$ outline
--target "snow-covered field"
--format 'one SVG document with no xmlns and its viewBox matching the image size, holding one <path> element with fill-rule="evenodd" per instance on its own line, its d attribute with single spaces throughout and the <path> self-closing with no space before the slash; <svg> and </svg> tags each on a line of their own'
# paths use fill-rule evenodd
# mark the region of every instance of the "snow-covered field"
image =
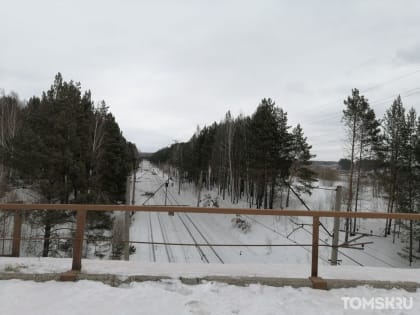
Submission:
<svg viewBox="0 0 420 315">
<path fill-rule="evenodd" d="M 177 214 L 170 216 L 164 213 L 136 213 L 133 218 L 129 239 L 136 241 L 211 244 L 234 244 L 243 246 L 210 247 L 206 246 L 171 246 L 143 244 L 135 244 L 136 252 L 130 259 L 143 262 L 208 263 L 268 263 L 307 264 L 311 262 L 311 248 L 307 246 L 286 247 L 274 246 L 280 244 L 311 244 L 312 234 L 311 219 L 294 217 L 252 216 L 241 216 L 252 226 L 246 234 L 232 224 L 233 215 L 192 214 Z M 357 249 L 341 248 L 338 257 L 342 265 L 396 267 L 408 267 L 408 260 L 401 256 L 401 244 L 399 240 L 394 244 L 391 237 L 386 238 L 374 235 L 380 235 L 384 222 L 380 220 L 363 220 L 358 222 L 360 231 L 373 235 L 361 237 L 356 243 L 366 242 L 363 249 L 359 245 Z M 137 176 L 135 203 L 141 205 L 147 200 L 146 205 L 162 205 L 166 203 L 170 205 L 197 205 L 197 193 L 192 185 L 183 183 L 180 195 L 178 191 L 177 181 L 170 181 L 167 194 L 163 185 L 167 179 L 166 175 L 145 160 Z M 314 190 L 313 196 L 306 198 L 306 202 L 314 209 L 328 209 L 334 199 L 334 191 Z M 220 207 L 247 207 L 246 200 L 234 205 L 228 199 L 224 200 L 214 191 L 203 190 L 200 197 L 205 200 L 217 200 Z M 331 247 L 319 247 L 320 264 L 328 265 L 331 254 Z M 331 245 L 331 238 L 325 230 L 320 228 L 320 244 Z M 332 232 L 333 220 L 325 218 L 321 220 L 328 231 Z M 305 209 L 295 199 L 290 208 Z M 251 247 L 250 244 L 261 244 L 266 245 L 261 247 Z M 420 261 L 415 261 L 412 267 L 420 267 Z M 375 210 L 377 203 L 367 210 Z M 340 236 L 341 243 L 344 238 L 343 232 Z"/>
</svg>

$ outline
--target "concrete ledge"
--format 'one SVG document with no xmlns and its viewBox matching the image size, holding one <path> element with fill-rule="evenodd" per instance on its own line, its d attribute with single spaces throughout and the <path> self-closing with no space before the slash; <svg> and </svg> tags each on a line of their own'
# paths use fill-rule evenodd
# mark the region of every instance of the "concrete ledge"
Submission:
<svg viewBox="0 0 420 315">
<path fill-rule="evenodd" d="M 282 278 L 260 277 L 240 277 L 218 276 L 205 276 L 207 277 L 200 278 L 200 282 L 205 281 L 210 281 L 226 283 L 231 285 L 242 286 L 247 286 L 251 284 L 256 284 L 256 283 L 269 286 L 277 287 L 290 286 L 295 288 L 302 287 L 311 287 L 311 283 L 308 279 L 296 278 Z"/>
<path fill-rule="evenodd" d="M 329 279 L 325 279 L 328 289 L 332 289 L 347 288 L 361 286 L 368 286 L 381 289 L 403 289 L 409 292 L 414 292 L 418 289 L 420 289 L 420 283 L 415 282 L 399 281 L 389 281 L 367 280 L 359 280 Z"/>
<path fill-rule="evenodd" d="M 304 287 L 312 287 L 320 289 L 330 289 L 347 288 L 361 286 L 370 286 L 375 288 L 388 289 L 395 288 L 413 292 L 420 288 L 420 283 L 414 282 L 402 282 L 367 280 L 326 279 L 319 279 L 301 278 L 247 277 L 212 276 L 194 277 L 176 277 L 162 276 L 140 275 L 122 276 L 111 274 L 101 274 L 75 273 L 70 271 L 65 273 L 51 273 L 35 274 L 15 272 L 0 272 L 0 280 L 10 280 L 15 279 L 40 282 L 53 281 L 74 281 L 83 280 L 98 281 L 108 285 L 117 287 L 121 285 L 133 282 L 160 281 L 172 279 L 178 279 L 183 283 L 189 285 L 194 285 L 206 282 L 220 282 L 238 286 L 247 286 L 251 284 L 259 284 L 276 287 L 290 286 L 295 288 Z M 319 284 L 321 287 L 316 287 L 313 283 Z"/>
<path fill-rule="evenodd" d="M 33 274 L 26 273 L 12 272 L 0 272 L 0 280 L 13 280 L 13 279 L 29 281 L 41 282 L 52 281 L 58 281 L 60 277 L 61 274 L 57 273 L 53 273 Z"/>
</svg>

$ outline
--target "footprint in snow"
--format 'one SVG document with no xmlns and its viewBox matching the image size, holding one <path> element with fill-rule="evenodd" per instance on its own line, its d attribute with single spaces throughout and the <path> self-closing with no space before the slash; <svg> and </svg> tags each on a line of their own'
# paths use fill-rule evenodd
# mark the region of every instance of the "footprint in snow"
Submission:
<svg viewBox="0 0 420 315">
<path fill-rule="evenodd" d="M 192 290 L 181 286 L 179 286 L 173 283 L 169 283 L 165 285 L 164 289 L 167 291 L 177 293 L 186 296 L 190 295 L 194 292 Z"/>
<path fill-rule="evenodd" d="M 205 303 L 195 300 L 194 300 L 187 302 L 185 305 L 189 311 L 191 313 L 195 315 L 210 315 L 211 313 L 211 312 L 206 310 L 207 306 Z"/>
</svg>

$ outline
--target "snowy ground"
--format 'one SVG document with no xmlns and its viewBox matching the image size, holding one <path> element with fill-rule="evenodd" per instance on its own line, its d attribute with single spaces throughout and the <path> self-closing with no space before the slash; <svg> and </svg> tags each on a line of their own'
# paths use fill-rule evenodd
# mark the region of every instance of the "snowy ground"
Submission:
<svg viewBox="0 0 420 315">
<path fill-rule="evenodd" d="M 128 262 L 86 259 L 82 263 L 82 272 L 92 274 L 113 274 L 124 279 L 131 275 L 168 276 L 168 280 L 150 282 L 128 283 L 115 288 L 102 283 L 84 280 L 72 283 L 50 281 L 38 283 L 32 281 L 0 280 L 0 314 L 32 315 L 43 314 L 63 315 L 72 314 L 178 314 L 265 314 L 420 314 L 420 290 L 413 292 L 395 289 L 390 290 L 376 289 L 367 286 L 324 291 L 307 288 L 273 287 L 255 284 L 244 287 L 234 286 L 216 282 L 208 282 L 196 285 L 185 285 L 177 277 L 202 277 L 207 276 L 308 278 L 310 271 L 311 247 L 275 247 L 274 244 L 311 244 L 311 225 L 300 225 L 307 222 L 300 218 L 254 217 L 242 217 L 251 223 L 251 231 L 244 233 L 232 225 L 231 220 L 234 216 L 202 214 L 185 214 L 170 216 L 164 213 L 134 213 L 129 239 L 136 241 L 231 244 L 239 244 L 239 247 L 175 246 L 136 244 L 136 251 Z M 363 237 L 362 241 L 374 241 L 362 250 L 341 249 L 339 256 L 343 264 L 337 267 L 329 266 L 330 248 L 320 246 L 320 260 L 319 275 L 326 279 L 368 280 L 420 282 L 420 274 L 417 269 L 407 267 L 407 260 L 399 256 L 400 243 L 393 244 L 390 239 L 372 236 Z M 70 270 L 71 259 L 39 258 L 12 258 L 0 257 L 0 273 L 56 273 Z M 167 180 L 163 174 L 146 163 L 137 175 L 136 204 L 142 204 L 153 192 L 157 192 L 146 204 L 165 204 L 165 188 L 157 189 Z M 192 186 L 185 185 L 179 195 L 176 183 L 168 185 L 167 205 L 196 205 L 197 196 Z M 330 191 L 318 191 L 309 203 L 313 209 L 322 208 L 331 201 Z M 380 233 L 383 224 L 373 221 L 361 221 L 360 228 L 373 233 Z M 235 204 L 219 199 L 220 207 L 246 207 L 245 203 Z M 321 241 L 330 244 L 332 239 L 321 229 Z M 331 230 L 332 221 L 324 220 L 325 226 Z M 264 244 L 264 247 L 250 247 L 249 244 Z M 209 194 L 214 198 L 214 192 L 203 192 L 202 196 Z M 291 207 L 302 209 L 295 201 Z"/>
<path fill-rule="evenodd" d="M 227 275 L 231 277 L 249 276 L 306 278 L 310 267 L 306 265 L 204 264 L 139 263 L 135 261 L 89 260 L 82 261 L 82 272 L 93 274 L 114 274 L 123 279 L 131 275 L 161 275 L 172 279 L 150 282 L 134 282 L 112 287 L 99 282 L 82 280 L 77 282 L 39 282 L 15 280 L 0 280 L 0 314 L 21 315 L 114 314 L 166 314 L 259 314 L 263 315 L 300 314 L 420 314 L 420 290 L 413 292 L 396 289 L 389 290 L 377 289 L 366 286 L 361 287 L 324 291 L 307 288 L 275 287 L 254 284 L 244 287 L 229 285 L 217 282 L 207 282 L 196 285 L 187 285 L 176 279 L 180 276 L 189 277 L 220 276 Z M 339 268 L 331 266 L 321 266 L 320 273 L 327 279 L 359 279 L 395 281 L 412 281 L 420 283 L 420 274 L 413 269 L 394 269 L 392 273 L 387 268 L 373 267 L 343 266 Z M 71 259 L 45 258 L 12 258 L 0 257 L 0 273 L 54 273 L 67 271 L 71 265 Z M 377 301 L 389 301 L 386 309 Z M 363 308 L 361 303 L 369 303 L 373 299 L 377 304 L 366 304 Z M 404 301 L 402 307 L 397 301 Z"/>
<path fill-rule="evenodd" d="M 308 264 L 311 260 L 311 250 L 310 246 L 284 247 L 276 247 L 275 244 L 311 244 L 312 235 L 310 218 L 261 216 L 241 216 L 251 224 L 251 230 L 246 233 L 233 226 L 231 220 L 235 217 L 230 215 L 192 214 L 177 214 L 170 216 L 164 213 L 136 213 L 133 218 L 129 239 L 135 241 L 218 244 L 232 244 L 245 245 L 237 247 L 172 246 L 141 244 L 135 244 L 136 253 L 129 258 L 139 262 L 204 263 L 257 263 Z M 390 237 L 386 238 L 380 236 L 385 222 L 378 220 L 361 220 L 358 224 L 359 230 L 372 235 L 363 237 L 356 242 L 372 242 L 359 249 L 340 249 L 338 257 L 343 265 L 394 267 L 408 267 L 407 259 L 400 256 L 401 244 L 398 239 L 394 245 Z M 184 184 L 179 195 L 177 181 L 170 181 L 167 195 L 163 185 L 167 179 L 166 175 L 146 161 L 137 175 L 136 192 L 136 204 L 142 204 L 147 200 L 146 205 L 162 205 L 166 203 L 170 205 L 197 205 L 197 193 L 192 185 Z M 334 200 L 334 192 L 323 190 L 315 190 L 312 196 L 306 200 L 312 209 L 328 209 Z M 328 265 L 331 254 L 331 247 L 319 247 L 320 264 Z M 219 195 L 218 202 L 221 207 L 248 207 L 245 201 L 233 205 L 229 200 L 222 200 Z M 320 244 L 331 245 L 331 238 L 326 231 L 320 228 Z M 328 231 L 332 233 L 333 219 L 320 219 Z M 203 200 L 207 194 L 214 200 L 217 196 L 216 191 L 204 191 L 200 194 Z M 292 200 L 291 209 L 304 209 L 296 200 Z M 252 247 L 248 244 L 265 244 L 265 247 Z M 375 203 L 367 210 L 375 210 L 379 204 Z M 412 267 L 420 267 L 420 261 L 415 261 Z M 344 240 L 344 235 L 340 234 L 340 240 Z"/>
<path fill-rule="evenodd" d="M 251 285 L 247 287 L 241 287 L 212 282 L 191 286 L 183 284 L 176 280 L 168 280 L 160 282 L 151 282 L 133 283 L 119 287 L 112 287 L 99 282 L 81 281 L 75 283 L 57 282 L 53 281 L 41 283 L 36 283 L 31 281 L 9 280 L 0 282 L 0 314 L 17 315 L 29 314 L 34 315 L 67 315 L 98 314 L 102 315 L 129 314 L 165 315 L 170 314 L 198 314 L 202 315 L 209 314 L 259 314 L 263 315 L 300 314 L 420 314 L 420 293 L 410 293 L 400 290 L 383 290 L 364 287 L 324 291 L 305 288 L 295 289 L 288 287 L 277 288 L 259 285 Z M 361 297 L 368 299 L 388 299 L 394 301 L 387 309 L 377 310 L 379 304 L 375 304 L 376 309 L 371 307 L 361 308 L 357 302 Z M 395 299 L 405 299 L 407 303 L 399 309 L 391 309 L 396 307 Z M 356 306 L 360 309 L 345 309 L 346 305 L 343 299 L 347 299 L 347 307 Z M 349 297 L 358 298 L 350 303 Z"/>
</svg>

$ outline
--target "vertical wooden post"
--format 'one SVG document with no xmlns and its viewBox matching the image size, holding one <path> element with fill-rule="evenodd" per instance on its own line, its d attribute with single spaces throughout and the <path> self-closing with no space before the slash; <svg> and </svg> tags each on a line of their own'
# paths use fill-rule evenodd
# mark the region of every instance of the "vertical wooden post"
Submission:
<svg viewBox="0 0 420 315">
<path fill-rule="evenodd" d="M 136 177 L 136 169 L 133 169 L 132 180 L 132 187 L 131 204 L 134 205 L 135 203 L 135 193 Z"/>
<path fill-rule="evenodd" d="M 17 209 L 14 213 L 14 221 L 13 234 L 12 253 L 12 257 L 19 257 L 20 255 L 20 245 L 21 237 L 22 217 L 22 211 Z"/>
<path fill-rule="evenodd" d="M 123 241 L 126 241 L 123 245 L 123 254 L 124 260 L 129 260 L 129 253 L 130 243 L 128 242 L 130 237 L 129 232 L 131 220 L 129 211 L 124 211 L 124 224 Z M 130 176 L 127 177 L 126 192 L 126 204 L 130 206 L 130 198 L 131 200 L 130 191 L 131 191 L 130 186 Z M 135 178 L 133 178 L 133 186 L 134 184 Z"/>
<path fill-rule="evenodd" d="M 81 263 L 83 246 L 84 236 L 84 232 L 86 220 L 87 211 L 85 210 L 79 210 L 77 211 L 76 222 L 76 229 L 75 238 L 73 244 L 73 254 L 72 271 L 80 271 L 81 269 Z"/>
<path fill-rule="evenodd" d="M 319 217 L 314 215 L 313 220 L 313 225 L 312 246 L 312 264 L 311 277 L 318 277 L 318 255 L 319 235 Z"/>
<path fill-rule="evenodd" d="M 338 217 L 334 217 L 334 222 L 333 239 L 332 244 L 331 261 L 331 265 L 337 265 L 338 251 L 339 236 L 339 232 L 340 218 Z M 342 186 L 337 186 L 336 194 L 335 207 L 335 211 L 339 212 L 341 210 L 342 190 Z"/>
</svg>

